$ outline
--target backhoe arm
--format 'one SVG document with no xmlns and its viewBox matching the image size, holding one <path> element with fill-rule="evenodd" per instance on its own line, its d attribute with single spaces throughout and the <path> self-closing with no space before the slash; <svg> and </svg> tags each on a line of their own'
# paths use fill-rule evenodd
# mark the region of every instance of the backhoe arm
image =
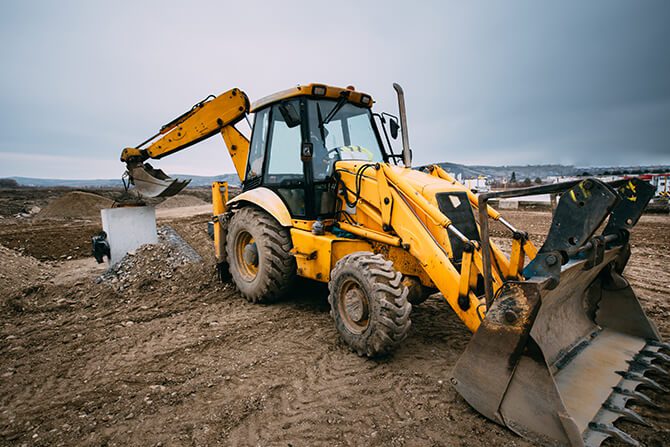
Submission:
<svg viewBox="0 0 670 447">
<path fill-rule="evenodd" d="M 235 88 L 216 97 L 211 95 L 195 105 L 188 111 L 161 127 L 158 133 L 149 138 L 136 147 L 125 148 L 121 155 L 121 161 L 126 162 L 129 179 L 140 191 L 143 195 L 151 197 L 175 195 L 189 182 L 181 182 L 170 178 L 161 171 L 153 168 L 143 162 L 149 159 L 159 159 L 189 147 L 218 133 L 222 135 L 240 179 L 244 180 L 246 163 L 249 147 L 249 140 L 233 126 L 249 113 L 250 103 L 245 93 Z"/>
</svg>

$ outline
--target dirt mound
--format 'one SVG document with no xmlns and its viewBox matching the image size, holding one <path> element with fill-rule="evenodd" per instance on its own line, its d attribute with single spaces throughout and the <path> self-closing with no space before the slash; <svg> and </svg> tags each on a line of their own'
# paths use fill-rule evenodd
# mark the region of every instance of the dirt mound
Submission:
<svg viewBox="0 0 670 447">
<path fill-rule="evenodd" d="M 70 218 L 98 218 L 100 215 L 100 210 L 104 208 L 110 208 L 113 204 L 113 200 L 96 194 L 79 191 L 72 191 L 50 202 L 37 216 L 39 218 L 51 218 L 55 219 Z"/>
<path fill-rule="evenodd" d="M 158 281 L 171 279 L 179 268 L 188 264 L 199 263 L 203 260 L 194 249 L 187 243 L 169 226 L 163 226 L 158 229 L 159 244 L 143 245 L 133 253 L 129 253 L 98 278 L 98 282 L 107 282 L 119 291 L 136 286 L 141 290 L 152 290 Z"/>
<path fill-rule="evenodd" d="M 25 288 L 41 279 L 45 279 L 47 275 L 48 267 L 32 257 L 22 255 L 15 251 L 0 245 L 0 289 L 3 293 L 14 290 Z"/>
<path fill-rule="evenodd" d="M 208 205 L 208 203 L 197 197 L 192 195 L 184 194 L 173 196 L 168 198 L 157 206 L 157 208 L 165 209 L 166 208 L 179 208 L 184 207 L 197 206 Z"/>
</svg>

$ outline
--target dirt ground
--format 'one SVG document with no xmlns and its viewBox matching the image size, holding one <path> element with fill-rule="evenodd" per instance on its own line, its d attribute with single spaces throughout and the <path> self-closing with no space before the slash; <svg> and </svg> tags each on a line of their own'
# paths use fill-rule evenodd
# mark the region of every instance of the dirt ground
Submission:
<svg viewBox="0 0 670 447">
<path fill-rule="evenodd" d="M 368 360 L 351 353 L 339 339 L 329 314 L 326 287 L 301 282 L 290 297 L 273 305 L 251 305 L 238 296 L 232 285 L 219 283 L 214 273 L 212 248 L 206 232 L 207 213 L 191 216 L 180 213 L 159 216 L 159 224 L 170 224 L 203 258 L 203 263 L 183 265 L 161 279 L 144 278 L 121 290 L 107 281 L 95 282 L 104 269 L 88 256 L 88 239 L 99 227 L 99 222 L 70 220 L 45 222 L 7 217 L 0 221 L 0 243 L 13 250 L 11 261 L 18 268 L 27 265 L 42 272 L 33 283 L 22 282 L 0 292 L 0 445 L 171 446 L 239 445 L 282 446 L 352 445 L 391 446 L 527 446 L 531 444 L 479 415 L 449 386 L 449 372 L 469 341 L 469 332 L 438 295 L 413 309 L 411 333 L 394 355 L 381 360 Z M 670 281 L 670 216 L 644 216 L 632 235 L 633 254 L 627 272 L 647 312 L 667 339 L 670 335 L 670 309 L 667 285 Z M 620 422 L 616 424 L 648 446 L 670 445 L 670 397 L 648 392 L 662 407 L 656 410 L 634 407 L 654 424 L 653 429 Z M 546 212 L 510 211 L 504 215 L 536 239 L 545 234 L 551 215 Z M 11 256 L 0 250 L 0 266 Z M 621 445 L 609 439 L 604 445 Z M 15 256 L 18 249 L 26 259 Z M 669 379 L 659 379 L 668 387 Z"/>
</svg>

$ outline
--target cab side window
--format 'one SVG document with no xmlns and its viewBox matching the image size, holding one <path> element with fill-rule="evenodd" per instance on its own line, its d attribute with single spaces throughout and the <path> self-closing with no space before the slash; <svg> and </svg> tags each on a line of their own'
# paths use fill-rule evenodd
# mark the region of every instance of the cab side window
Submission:
<svg viewBox="0 0 670 447">
<path fill-rule="evenodd" d="M 265 108 L 255 114 L 255 118 L 251 145 L 249 153 L 249 159 L 247 165 L 246 180 L 255 178 L 260 176 L 262 173 L 264 159 L 265 145 L 267 138 L 269 126 L 269 108 Z"/>
<path fill-rule="evenodd" d="M 299 115 L 299 105 L 298 101 L 289 101 L 285 104 L 277 104 L 272 107 L 272 123 L 270 133 L 270 137 L 268 169 L 268 182 L 273 183 L 281 183 L 282 180 L 303 178 L 303 164 L 300 156 L 301 138 L 301 131 Z M 298 114 L 297 122 L 287 110 L 290 110 Z"/>
</svg>

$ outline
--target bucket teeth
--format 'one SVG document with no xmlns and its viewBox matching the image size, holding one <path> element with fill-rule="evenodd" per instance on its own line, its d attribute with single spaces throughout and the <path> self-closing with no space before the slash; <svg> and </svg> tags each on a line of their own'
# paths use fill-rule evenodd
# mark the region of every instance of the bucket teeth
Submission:
<svg viewBox="0 0 670 447">
<path fill-rule="evenodd" d="M 617 438 L 623 442 L 638 447 L 642 445 L 639 442 L 623 431 L 617 428 L 611 424 L 605 424 L 592 422 L 588 425 L 590 430 L 600 432 L 608 435 Z"/>
<path fill-rule="evenodd" d="M 655 408 L 658 408 L 658 405 L 653 402 L 649 397 L 641 392 L 634 390 L 629 390 L 618 387 L 613 388 L 614 393 L 616 393 L 629 398 L 635 400 L 639 403 L 642 403 Z"/>
<path fill-rule="evenodd" d="M 666 351 L 670 352 L 670 343 L 667 343 L 661 342 L 657 340 L 647 340 L 647 344 L 651 346 L 657 347 L 665 350 Z"/>
<path fill-rule="evenodd" d="M 607 403 L 602 406 L 607 410 L 619 414 L 623 418 L 632 422 L 634 422 L 651 428 L 651 424 L 649 423 L 643 418 L 638 414 L 632 410 L 624 407 L 620 407 L 612 404 Z"/>
<path fill-rule="evenodd" d="M 659 366 L 654 364 L 650 361 L 648 357 L 638 356 L 634 360 L 627 362 L 630 364 L 633 371 L 645 373 L 648 371 L 653 371 L 667 376 L 670 375 L 667 371 Z"/>
<path fill-rule="evenodd" d="M 644 350 L 639 353 L 647 357 L 651 357 L 655 359 L 660 360 L 667 363 L 670 363 L 670 356 L 657 351 L 645 350 Z"/>
<path fill-rule="evenodd" d="M 635 372 L 631 372 L 617 371 L 616 373 L 623 377 L 624 379 L 638 382 L 649 387 L 657 391 L 666 392 L 666 394 L 669 390 L 652 379 L 648 378 L 642 374 Z"/>
</svg>

